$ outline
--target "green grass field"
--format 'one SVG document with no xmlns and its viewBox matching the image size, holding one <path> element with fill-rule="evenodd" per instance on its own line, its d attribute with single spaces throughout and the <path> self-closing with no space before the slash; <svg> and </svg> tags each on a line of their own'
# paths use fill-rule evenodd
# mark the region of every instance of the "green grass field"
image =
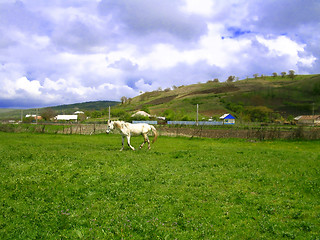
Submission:
<svg viewBox="0 0 320 240">
<path fill-rule="evenodd" d="M 121 139 L 120 135 L 65 135 L 22 133 L 0 133 L 0 239 L 246 239 L 320 239 L 320 141 L 275 141 L 253 142 L 236 139 L 200 139 L 160 137 L 151 150 L 129 151 L 128 147 L 120 153 Z M 142 137 L 136 137 L 131 140 L 135 148 L 142 141 Z"/>
</svg>

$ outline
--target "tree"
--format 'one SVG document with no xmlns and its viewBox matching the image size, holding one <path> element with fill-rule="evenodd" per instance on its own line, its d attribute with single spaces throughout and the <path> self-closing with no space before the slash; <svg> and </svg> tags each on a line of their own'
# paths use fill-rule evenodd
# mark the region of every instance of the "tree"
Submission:
<svg viewBox="0 0 320 240">
<path fill-rule="evenodd" d="M 86 115 L 81 113 L 82 114 L 78 114 L 78 121 L 82 122 L 86 120 L 87 119 Z"/>
<path fill-rule="evenodd" d="M 149 106 L 147 105 L 143 105 L 141 109 L 143 111 L 150 114 Z"/>
<path fill-rule="evenodd" d="M 121 103 L 123 104 L 127 103 L 128 100 L 127 97 L 123 96 L 122 98 L 121 96 Z"/>
<path fill-rule="evenodd" d="M 94 111 L 91 113 L 91 117 L 94 118 L 99 118 L 103 115 L 101 111 L 96 111 L 98 110 Z"/>
<path fill-rule="evenodd" d="M 257 79 L 258 78 L 258 74 L 253 74 L 254 78 Z"/>
<path fill-rule="evenodd" d="M 273 75 L 273 77 L 277 77 L 279 75 L 275 72 L 271 75 Z"/>
<path fill-rule="evenodd" d="M 281 72 L 281 76 L 284 77 L 285 77 L 287 73 L 285 72 Z"/>
<path fill-rule="evenodd" d="M 217 78 L 216 77 L 213 81 L 213 82 L 218 83 L 219 83 L 219 79 Z"/>
<path fill-rule="evenodd" d="M 41 117 L 46 121 L 50 121 L 50 119 L 56 116 L 56 112 L 51 108 L 47 108 L 41 113 Z"/>
<path fill-rule="evenodd" d="M 112 108 L 111 111 L 111 117 L 115 117 L 120 119 L 121 120 L 128 121 L 126 120 L 130 119 L 130 114 L 126 112 L 126 111 L 122 109 Z"/>
<path fill-rule="evenodd" d="M 23 119 L 23 123 L 31 123 L 36 119 L 33 117 L 24 117 Z"/>
<path fill-rule="evenodd" d="M 289 70 L 289 77 L 293 79 L 295 76 L 295 71 L 293 70 Z"/>
<path fill-rule="evenodd" d="M 249 107 L 245 107 L 244 113 L 250 116 L 251 121 L 256 122 L 268 122 L 272 118 L 273 110 L 265 106 L 247 106 Z"/>
<path fill-rule="evenodd" d="M 229 76 L 227 80 L 227 82 L 233 82 L 235 80 L 235 76 Z"/>
</svg>

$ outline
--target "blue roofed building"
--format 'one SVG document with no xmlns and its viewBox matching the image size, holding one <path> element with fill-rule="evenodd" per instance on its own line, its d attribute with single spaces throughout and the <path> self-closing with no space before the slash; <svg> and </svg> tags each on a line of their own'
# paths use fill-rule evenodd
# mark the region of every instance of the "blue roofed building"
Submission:
<svg viewBox="0 0 320 240">
<path fill-rule="evenodd" d="M 219 118 L 223 121 L 223 124 L 235 124 L 235 117 L 228 113 L 223 115 Z"/>
</svg>

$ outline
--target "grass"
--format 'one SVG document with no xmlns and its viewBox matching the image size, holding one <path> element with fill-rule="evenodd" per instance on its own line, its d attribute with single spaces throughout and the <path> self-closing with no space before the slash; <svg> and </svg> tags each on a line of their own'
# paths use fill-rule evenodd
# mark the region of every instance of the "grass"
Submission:
<svg viewBox="0 0 320 240">
<path fill-rule="evenodd" d="M 128 148 L 120 152 L 121 139 L 120 135 L 62 135 L 23 133 L 0 133 L 0 239 L 198 239 L 320 239 L 320 214 L 320 141 L 274 141 L 256 142 L 234 139 L 197 139 L 160 137 L 151 150 L 129 151 Z M 141 137 L 132 138 L 132 142 L 135 147 L 142 141 Z"/>
</svg>

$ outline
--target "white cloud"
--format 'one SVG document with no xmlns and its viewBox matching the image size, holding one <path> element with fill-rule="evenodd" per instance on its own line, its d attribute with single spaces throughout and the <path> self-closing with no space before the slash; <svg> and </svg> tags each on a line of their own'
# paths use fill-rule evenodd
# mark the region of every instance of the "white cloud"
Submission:
<svg viewBox="0 0 320 240">
<path fill-rule="evenodd" d="M 34 80 L 30 81 L 25 77 L 21 77 L 23 78 L 19 78 L 16 82 L 16 86 L 15 84 L 16 91 L 20 90 L 24 90 L 27 94 L 36 96 L 37 94 L 38 96 L 42 93 L 41 92 L 40 90 L 41 86 L 39 82 L 39 81 Z"/>
<path fill-rule="evenodd" d="M 223 1 L 201 0 L 154 1 L 144 0 L 106 0 L 64 1 L 56 0 L 35 2 L 31 0 L 15 1 L 4 1 L 0 3 L 0 95 L 0 106 L 20 105 L 46 104 L 50 105 L 100 99 L 105 100 L 119 100 L 122 96 L 133 97 L 141 91 L 150 91 L 160 87 L 164 88 L 172 86 L 206 81 L 213 78 L 218 78 L 222 81 L 230 75 L 235 75 L 241 78 L 257 73 L 270 74 L 275 71 L 287 71 L 292 68 L 298 73 L 319 73 L 320 69 L 319 20 L 320 3 L 316 1 L 303 2 L 286 0 L 280 3 L 268 0 L 261 3 L 251 0 L 237 0 Z"/>
<path fill-rule="evenodd" d="M 177 63 L 181 61 L 181 58 L 183 53 L 179 52 L 174 46 L 167 44 L 157 44 L 152 48 L 150 53 L 142 56 L 136 61 L 138 62 L 141 69 L 156 69 L 160 70 L 160 69 L 172 67 L 176 66 Z"/>
<path fill-rule="evenodd" d="M 30 81 L 25 76 L 20 78 L 12 80 L 6 79 L 5 80 L 7 81 L 5 81 L 2 89 L 0 90 L 2 98 L 7 99 L 13 99 L 18 96 L 18 97 L 22 97 L 24 96 L 28 98 L 29 97 L 36 98 L 40 96 L 41 96 L 41 86 L 39 82 L 40 81 L 34 80 Z"/>
<path fill-rule="evenodd" d="M 289 37 L 283 36 L 279 36 L 281 37 L 267 39 L 261 36 L 257 36 L 257 40 L 268 48 L 271 52 L 271 54 L 281 55 L 285 54 L 289 55 L 293 57 L 297 57 L 298 53 L 298 52 L 303 51 L 304 46 L 293 41 L 288 38 Z"/>
<path fill-rule="evenodd" d="M 211 0 L 186 0 L 186 5 L 181 8 L 182 10 L 187 12 L 192 13 L 203 15 L 207 17 L 211 16 L 213 12 L 213 8 L 214 2 Z"/>
<path fill-rule="evenodd" d="M 156 88 L 160 86 L 159 85 L 155 83 L 154 84 L 150 84 L 146 83 L 144 79 L 142 79 L 138 80 L 135 84 L 136 88 L 139 89 L 139 93 L 140 91 L 145 92 L 152 91 L 156 89 L 158 89 Z"/>
<path fill-rule="evenodd" d="M 289 38 L 285 36 L 281 36 L 274 38 L 270 38 L 268 39 L 261 36 L 257 36 L 258 41 L 269 49 L 269 53 L 268 54 L 272 56 L 281 56 L 285 55 L 289 56 L 288 60 L 293 66 L 297 66 L 299 62 L 300 63 L 304 65 L 311 67 L 313 63 L 316 59 L 314 56 L 307 56 L 303 57 L 298 53 L 303 53 L 306 46 L 305 44 L 299 44 Z"/>
</svg>

